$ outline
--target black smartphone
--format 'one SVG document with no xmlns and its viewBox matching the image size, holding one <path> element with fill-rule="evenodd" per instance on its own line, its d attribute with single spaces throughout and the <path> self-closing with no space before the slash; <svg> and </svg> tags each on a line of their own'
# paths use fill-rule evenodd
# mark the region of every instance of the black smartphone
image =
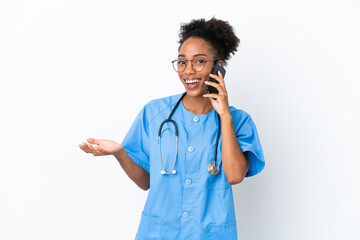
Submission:
<svg viewBox="0 0 360 240">
<path fill-rule="evenodd" d="M 213 69 L 211 73 L 215 75 L 218 75 L 218 71 L 220 71 L 224 79 L 226 71 L 219 61 L 215 61 L 215 63 Z M 218 90 L 215 87 L 207 85 L 207 90 L 209 93 L 213 93 L 218 94 Z M 209 80 L 210 81 L 217 83 L 220 83 L 215 79 L 210 77 Z"/>
</svg>

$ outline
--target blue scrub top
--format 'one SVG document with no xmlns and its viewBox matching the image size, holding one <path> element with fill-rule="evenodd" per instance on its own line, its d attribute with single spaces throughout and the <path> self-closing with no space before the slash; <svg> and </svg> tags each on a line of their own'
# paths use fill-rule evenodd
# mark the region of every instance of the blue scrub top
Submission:
<svg viewBox="0 0 360 240">
<path fill-rule="evenodd" d="M 159 156 L 158 131 L 161 122 L 167 118 L 182 94 L 151 100 L 141 109 L 123 141 L 122 145 L 133 161 L 145 169 L 150 175 L 150 187 L 145 205 L 141 215 L 141 219 L 136 236 L 136 240 L 184 239 L 188 240 L 209 239 L 222 239 L 233 240 L 237 239 L 237 230 L 232 188 L 228 182 L 222 167 L 222 150 L 221 132 L 219 141 L 216 164 L 220 173 L 212 176 L 208 171 L 208 164 L 214 161 L 214 156 L 218 126 L 217 114 L 214 108 L 208 113 L 201 115 L 194 114 L 188 111 L 181 102 L 171 118 L 176 121 L 178 128 L 178 154 L 175 168 L 176 174 L 163 175 L 160 173 L 162 169 Z M 265 164 L 263 153 L 256 127 L 249 114 L 244 111 L 230 106 L 236 138 L 243 152 L 248 151 L 249 169 L 245 177 L 253 176 L 263 170 Z M 161 150 L 164 167 L 167 172 L 171 170 L 175 159 L 176 147 L 175 129 L 172 123 L 165 123 L 162 129 L 161 144 Z"/>
</svg>

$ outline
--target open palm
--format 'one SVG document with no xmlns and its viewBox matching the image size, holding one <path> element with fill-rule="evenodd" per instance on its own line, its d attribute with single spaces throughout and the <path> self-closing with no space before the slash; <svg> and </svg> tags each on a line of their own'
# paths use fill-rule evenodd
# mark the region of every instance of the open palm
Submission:
<svg viewBox="0 0 360 240">
<path fill-rule="evenodd" d="M 87 153 L 91 153 L 95 156 L 110 155 L 114 155 L 118 153 L 120 153 L 123 148 L 120 144 L 114 141 L 105 139 L 101 139 L 87 138 L 87 142 L 84 142 L 78 146 Z M 95 146 L 91 145 L 94 144 Z"/>
</svg>

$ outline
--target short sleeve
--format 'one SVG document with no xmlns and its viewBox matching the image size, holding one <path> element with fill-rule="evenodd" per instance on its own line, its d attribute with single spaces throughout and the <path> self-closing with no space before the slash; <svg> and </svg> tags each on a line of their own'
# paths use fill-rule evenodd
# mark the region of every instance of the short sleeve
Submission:
<svg viewBox="0 0 360 240">
<path fill-rule="evenodd" d="M 121 144 L 124 148 L 126 152 L 131 158 L 133 161 L 150 173 L 150 162 L 149 153 L 150 149 L 149 142 L 149 125 L 147 109 L 147 105 L 145 105 L 138 114 L 135 119 L 126 135 Z"/>
<path fill-rule="evenodd" d="M 256 127 L 254 122 L 249 114 L 247 114 L 243 121 L 234 124 L 236 136 L 238 142 L 242 151 L 244 152 L 248 151 L 248 155 L 249 167 L 248 171 L 245 177 L 253 176 L 261 172 L 265 166 L 265 162 L 263 153 L 260 141 Z"/>
</svg>

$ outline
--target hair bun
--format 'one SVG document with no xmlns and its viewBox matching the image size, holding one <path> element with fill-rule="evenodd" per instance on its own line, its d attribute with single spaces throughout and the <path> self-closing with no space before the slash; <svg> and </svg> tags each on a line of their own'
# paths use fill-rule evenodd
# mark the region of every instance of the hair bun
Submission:
<svg viewBox="0 0 360 240">
<path fill-rule="evenodd" d="M 186 40 L 191 37 L 198 37 L 203 39 L 211 44 L 217 52 L 218 57 L 226 63 L 230 59 L 231 55 L 235 53 L 240 42 L 239 38 L 236 36 L 232 26 L 226 21 L 221 20 L 214 17 L 207 21 L 204 19 L 194 19 L 189 23 L 185 23 L 181 24 L 179 35 L 179 42 L 180 44 L 179 49 Z"/>
</svg>

